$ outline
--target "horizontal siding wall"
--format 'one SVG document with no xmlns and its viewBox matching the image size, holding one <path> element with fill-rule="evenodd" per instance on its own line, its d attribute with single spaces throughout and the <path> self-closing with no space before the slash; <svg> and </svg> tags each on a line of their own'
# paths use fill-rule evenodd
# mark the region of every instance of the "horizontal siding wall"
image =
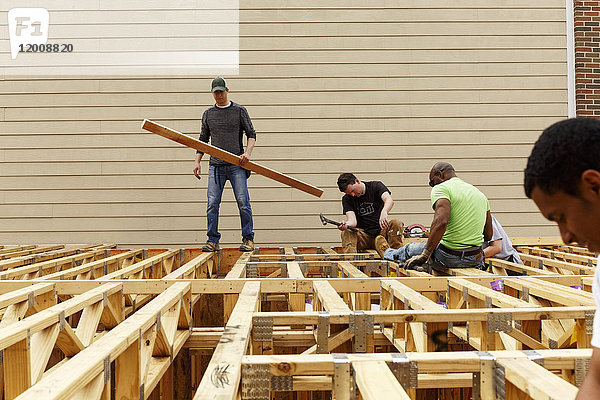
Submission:
<svg viewBox="0 0 600 400">
<path fill-rule="evenodd" d="M 534 204 L 523 196 L 522 173 L 532 144 L 546 126 L 567 116 L 566 34 L 564 0 L 508 0 L 405 1 L 291 1 L 240 0 L 240 75 L 228 78 L 231 99 L 247 107 L 259 136 L 252 160 L 318 186 L 326 192 L 318 199 L 255 174 L 249 179 L 257 245 L 338 244 L 338 230 L 320 225 L 318 213 L 341 219 L 341 195 L 335 183 L 339 173 L 350 171 L 363 180 L 379 179 L 387 184 L 395 201 L 392 217 L 429 226 L 433 215 L 429 202 L 428 171 L 440 159 L 452 163 L 461 178 L 477 186 L 489 197 L 492 210 L 510 236 L 557 236 L 556 228 L 540 216 Z M 202 113 L 213 101 L 208 89 L 212 75 L 189 78 L 133 78 L 0 80 L 0 244 L 45 243 L 117 242 L 125 246 L 194 246 L 206 241 L 206 175 L 198 182 L 192 174 L 194 151 L 140 130 L 141 119 L 148 118 L 197 137 Z M 239 216 L 229 184 L 221 208 L 222 245 L 231 246 L 240 242 Z"/>
</svg>

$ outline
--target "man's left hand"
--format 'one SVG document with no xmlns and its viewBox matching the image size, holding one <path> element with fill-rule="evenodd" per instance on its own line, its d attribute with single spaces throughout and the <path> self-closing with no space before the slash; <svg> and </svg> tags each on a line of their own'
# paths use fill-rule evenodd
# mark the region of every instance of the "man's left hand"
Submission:
<svg viewBox="0 0 600 400">
<path fill-rule="evenodd" d="M 404 266 L 407 270 L 410 269 L 416 269 L 416 267 L 424 265 L 429 259 L 431 255 L 430 251 L 426 249 L 424 249 L 422 253 L 418 255 L 416 255 L 407 260 Z"/>
<path fill-rule="evenodd" d="M 239 165 L 244 165 L 249 162 L 250 158 L 248 154 L 245 153 L 239 156 Z"/>
<path fill-rule="evenodd" d="M 380 215 L 379 223 L 381 228 L 383 229 L 387 229 L 389 224 L 388 217 L 387 213 L 384 211 L 382 211 Z"/>
</svg>

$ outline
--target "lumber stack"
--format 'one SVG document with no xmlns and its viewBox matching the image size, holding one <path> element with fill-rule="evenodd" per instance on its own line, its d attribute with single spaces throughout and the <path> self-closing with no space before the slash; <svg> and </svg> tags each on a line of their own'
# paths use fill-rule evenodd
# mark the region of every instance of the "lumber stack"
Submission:
<svg viewBox="0 0 600 400">
<path fill-rule="evenodd" d="M 552 242 L 523 238 L 516 240 L 524 265 L 492 259 L 486 271 L 465 268 L 428 272 L 407 271 L 392 262 L 379 259 L 375 252 L 340 254 L 339 249 L 320 247 L 263 247 L 249 254 L 228 248 L 215 253 L 202 253 L 200 249 L 120 249 L 114 244 L 5 246 L 0 249 L 0 348 L 2 352 L 0 397 L 7 399 L 304 399 L 465 399 L 574 398 L 590 363 L 592 322 L 596 307 L 590 290 L 597 259 L 584 249 Z"/>
</svg>

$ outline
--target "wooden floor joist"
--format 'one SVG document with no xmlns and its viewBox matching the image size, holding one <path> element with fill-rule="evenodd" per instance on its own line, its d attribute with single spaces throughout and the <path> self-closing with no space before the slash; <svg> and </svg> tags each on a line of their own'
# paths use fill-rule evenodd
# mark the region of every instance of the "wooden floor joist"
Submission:
<svg viewBox="0 0 600 400">
<path fill-rule="evenodd" d="M 260 248 L 248 254 L 230 248 L 207 254 L 197 249 L 116 249 L 114 245 L 56 246 L 4 246 L 0 262 L 0 350 L 2 354 L 0 395 L 7 399 L 167 399 L 318 400 L 330 394 L 335 398 L 387 399 L 392 398 L 418 399 L 443 398 L 521 399 L 574 398 L 591 357 L 591 324 L 596 309 L 591 289 L 596 260 L 578 248 L 561 246 L 551 240 L 517 240 L 525 266 L 492 259 L 486 272 L 470 268 L 425 272 L 407 271 L 388 261 L 380 260 L 374 252 L 346 254 L 324 247 Z"/>
</svg>

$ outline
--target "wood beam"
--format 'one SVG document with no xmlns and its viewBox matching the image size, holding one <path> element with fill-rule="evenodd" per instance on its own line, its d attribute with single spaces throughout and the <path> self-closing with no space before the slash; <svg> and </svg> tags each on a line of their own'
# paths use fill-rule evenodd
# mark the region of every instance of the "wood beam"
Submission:
<svg viewBox="0 0 600 400">
<path fill-rule="evenodd" d="M 238 297 L 237 303 L 228 321 L 221 339 L 215 350 L 194 397 L 195 400 L 210 398 L 214 400 L 236 399 L 241 378 L 241 360 L 248 347 L 252 325 L 253 313 L 260 307 L 260 282 L 248 282 Z"/>
<path fill-rule="evenodd" d="M 233 154 L 208 144 L 149 120 L 144 120 L 141 128 L 202 152 L 218 158 L 231 164 L 235 165 L 239 165 L 239 156 Z M 317 197 L 321 197 L 323 191 L 317 187 L 298 180 L 257 163 L 250 161 L 242 167 L 271 179 L 300 190 Z"/>
<path fill-rule="evenodd" d="M 384 361 L 362 361 L 351 363 L 355 373 L 356 384 L 363 399 L 367 400 L 384 399 L 390 399 L 411 400 L 410 396 L 405 391 Z"/>
</svg>

